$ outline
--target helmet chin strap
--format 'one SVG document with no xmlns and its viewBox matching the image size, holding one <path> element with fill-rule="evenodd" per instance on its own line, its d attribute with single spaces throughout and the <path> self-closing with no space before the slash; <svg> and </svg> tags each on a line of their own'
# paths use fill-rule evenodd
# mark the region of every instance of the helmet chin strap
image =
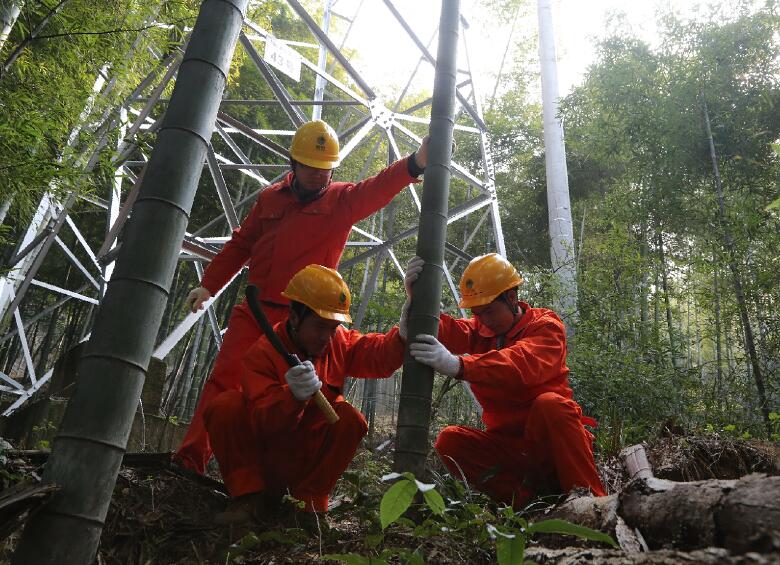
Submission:
<svg viewBox="0 0 780 565">
<path fill-rule="evenodd" d="M 513 319 L 512 323 L 506 331 L 501 334 L 496 336 L 496 343 L 497 349 L 501 349 L 505 346 L 506 335 L 510 329 L 514 326 L 517 320 L 517 307 L 513 308 L 511 302 L 507 296 L 506 291 L 501 294 L 502 300 L 509 308 L 513 315 Z"/>
<path fill-rule="evenodd" d="M 513 321 L 512 325 L 513 327 L 518 320 L 518 316 L 522 315 L 522 310 L 518 302 L 513 306 L 510 300 L 507 295 L 508 291 L 504 291 L 501 295 L 502 300 L 503 300 L 513 314 Z M 502 334 L 502 341 L 505 334 Z"/>
<path fill-rule="evenodd" d="M 296 173 L 296 169 L 297 161 L 291 160 L 291 168 L 293 172 L 293 179 L 291 185 L 292 190 L 295 195 L 302 203 L 307 204 L 320 198 L 331 182 L 332 174 L 330 174 L 327 183 L 317 190 L 309 190 L 302 187 L 299 182 Z"/>
<path fill-rule="evenodd" d="M 305 348 L 300 340 L 298 333 L 299 329 L 305 318 L 310 312 L 306 307 L 300 310 L 291 308 L 291 314 L 295 313 L 296 323 L 293 325 L 292 316 L 288 316 L 286 326 L 288 334 L 295 345 L 309 359 L 313 357 L 306 348 Z"/>
<path fill-rule="evenodd" d="M 507 295 L 508 291 L 504 291 L 501 295 L 501 297 L 505 304 L 509 307 L 510 311 L 512 311 L 515 316 L 519 313 L 519 303 L 515 303 L 514 308 L 510 300 Z"/>
<path fill-rule="evenodd" d="M 329 185 L 330 181 L 318 190 L 308 190 L 301 187 L 296 177 L 293 177 L 292 190 L 296 197 L 302 202 L 306 204 L 314 201 L 320 198 Z"/>
<path fill-rule="evenodd" d="M 303 352 L 306 358 L 310 359 L 313 357 L 306 348 L 302 344 L 298 335 L 298 331 L 300 324 L 303 320 L 299 320 L 297 326 L 293 325 L 291 320 L 288 317 L 287 323 L 287 327 L 288 333 L 293 342 L 298 349 Z"/>
</svg>

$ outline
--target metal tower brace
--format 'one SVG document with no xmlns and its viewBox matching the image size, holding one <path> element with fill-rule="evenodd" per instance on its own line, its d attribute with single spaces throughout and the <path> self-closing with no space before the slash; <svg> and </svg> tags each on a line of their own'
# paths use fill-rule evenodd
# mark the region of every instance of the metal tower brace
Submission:
<svg viewBox="0 0 780 565">
<path fill-rule="evenodd" d="M 218 117 L 216 132 L 238 159 L 237 163 L 210 149 L 206 164 L 213 179 L 224 214 L 188 234 L 182 245 L 182 261 L 194 261 L 198 275 L 202 274 L 201 262 L 210 260 L 227 238 L 202 236 L 211 227 L 226 222 L 232 228 L 238 224 L 237 208 L 256 197 L 259 192 L 277 179 L 267 180 L 257 171 L 280 165 L 251 162 L 230 135 L 238 134 L 250 140 L 275 158 L 288 159 L 286 147 L 268 136 L 292 135 L 295 127 L 305 119 L 298 107 L 305 104 L 315 107 L 335 105 L 353 108 L 361 119 L 354 125 L 340 131 L 345 156 L 370 138 L 375 126 L 385 134 L 395 154 L 401 155 L 394 131 L 402 133 L 405 141 L 420 141 L 419 137 L 399 122 L 427 123 L 427 119 L 408 115 L 430 104 L 430 99 L 398 113 L 401 103 L 419 68 L 419 62 L 392 111 L 381 105 L 373 91 L 297 1 L 290 0 L 289 4 L 307 25 L 320 45 L 302 45 L 326 49 L 364 93 L 364 97 L 323 69 L 322 58 L 316 65 L 302 56 L 301 63 L 316 74 L 317 78 L 348 98 L 337 100 L 321 100 L 318 89 L 313 100 L 295 100 L 255 49 L 249 36 L 242 34 L 241 43 L 276 95 L 276 100 L 224 100 L 223 108 L 236 104 L 280 104 L 291 121 L 291 130 L 256 130 L 223 112 Z M 117 198 L 120 179 L 110 187 L 107 201 L 97 200 L 94 204 L 108 209 L 110 229 L 98 252 L 94 253 L 70 218 L 65 217 L 99 273 L 92 281 L 101 286 L 110 275 L 115 241 L 130 211 L 143 175 L 143 168 L 136 177 L 131 167 L 145 165 L 145 156 L 141 161 L 128 159 L 139 149 L 134 137 L 138 132 L 154 133 L 161 121 L 149 118 L 155 105 L 164 101 L 160 97 L 166 85 L 175 74 L 181 56 L 169 55 L 156 70 L 144 79 L 120 108 L 136 117 L 118 148 L 114 161 L 118 172 L 134 184 L 120 209 Z M 452 208 L 449 213 L 448 224 L 490 205 L 464 244 L 465 249 L 490 215 L 493 220 L 494 234 L 499 252 L 504 252 L 487 134 L 470 67 L 467 79 L 457 86 L 472 85 L 471 102 L 458 91 L 458 98 L 464 111 L 475 120 L 477 127 L 457 125 L 455 129 L 479 135 L 483 154 L 484 180 L 479 179 L 463 167 L 453 163 L 453 173 L 479 190 L 481 194 Z M 367 247 L 366 251 L 342 262 L 343 268 L 386 252 L 401 275 L 403 268 L 392 249 L 393 244 L 413 236 L 418 231 L 415 225 L 385 240 L 356 226 L 352 229 L 361 239 L 348 242 L 349 247 Z M 212 307 L 222 291 L 198 314 L 188 314 L 156 348 L 154 355 L 162 359 L 177 345 L 203 314 L 208 315 L 211 330 L 219 343 L 221 333 Z M 258 190 L 234 205 L 222 172 L 226 169 L 236 169 L 260 185 Z M 16 380 L 4 375 L 0 378 L 10 385 L 0 390 L 21 396 L 5 415 L 13 411 L 43 384 L 52 373 L 51 369 L 39 379 L 30 371 L 32 385 L 27 389 Z M 422 52 L 422 59 L 434 65 L 435 61 L 390 2 L 386 0 L 387 5 Z M 66 295 L 58 304 L 74 298 L 96 303 L 102 294 L 99 289 L 95 298 L 43 283 L 46 287 Z M 147 98 L 141 98 L 142 92 L 154 82 L 154 77 L 161 68 L 166 73 Z M 448 243 L 447 248 L 455 257 L 453 266 L 461 259 L 472 258 L 464 251 Z M 245 26 L 263 40 L 270 34 L 251 21 L 246 21 Z M 19 320 L 17 329 L 10 332 L 0 342 L 12 338 L 15 331 L 25 344 L 24 328 Z M 450 270 L 445 269 L 448 285 L 456 300 L 458 295 Z M 105 137 L 87 161 L 94 166 L 98 152 L 106 143 Z M 30 250 L 34 235 L 24 239 L 20 248 Z M 419 210 L 419 199 L 410 185 L 409 193 Z M 36 226 L 35 232 L 41 232 L 42 218 Z M 88 276 L 86 268 L 79 264 L 79 270 Z M 145 103 L 140 111 L 132 105 Z"/>
<path fill-rule="evenodd" d="M 18 336 L 22 348 L 29 385 L 25 386 L 22 378 L 13 378 L 0 372 L 0 379 L 11 386 L 0 386 L 0 392 L 16 395 L 17 399 L 1 415 L 8 416 L 28 399 L 50 379 L 53 373 L 53 367 L 47 369 L 41 377 L 36 376 L 32 361 L 32 352 L 26 331 L 35 321 L 59 308 L 72 298 L 98 306 L 113 268 L 113 262 L 102 263 L 68 212 L 75 200 L 75 194 L 70 192 L 62 203 L 49 190 L 43 196 L 30 224 L 18 246 L 19 250 L 9 262 L 12 270 L 0 280 L 0 314 L 4 318 L 10 314 L 14 318 L 15 326 L 1 339 L 1 343 Z M 107 210 L 107 218 L 109 225 L 119 219 L 118 197 L 120 193 L 122 162 L 137 145 L 121 137 L 134 135 L 141 127 L 153 105 L 143 110 L 128 132 L 126 126 L 127 108 L 134 98 L 153 83 L 160 70 L 168 69 L 152 96 L 156 100 L 177 69 L 180 57 L 169 55 L 141 81 L 134 91 L 125 99 L 118 109 L 120 140 L 113 162 L 118 166 L 115 180 L 109 188 L 107 200 L 83 197 L 87 201 Z M 100 134 L 92 151 L 84 151 L 77 160 L 87 173 L 93 170 L 98 161 L 98 155 L 108 142 L 108 133 L 117 121 L 108 110 L 94 123 L 88 121 L 92 108 L 99 97 L 107 97 L 116 85 L 115 78 L 107 79 L 107 68 L 99 71 L 90 96 L 77 124 L 69 135 L 66 147 L 75 147 L 82 129 L 92 128 Z M 58 247 L 89 283 L 74 291 L 35 278 L 53 243 L 57 243 Z M 40 287 L 62 296 L 54 305 L 23 323 L 19 307 L 31 285 Z M 96 272 L 92 274 L 58 235 L 67 223 Z M 137 39 L 129 49 L 128 56 L 138 47 Z M 113 240 L 106 241 L 104 247 L 110 250 Z M 118 233 L 120 225 L 113 233 Z"/>
<path fill-rule="evenodd" d="M 458 91 L 458 99 L 478 125 L 479 129 L 456 126 L 456 129 L 466 129 L 480 134 L 486 180 L 483 184 L 461 167 L 454 165 L 455 174 L 473 184 L 491 196 L 494 224 L 494 236 L 500 253 L 504 254 L 504 245 L 494 186 L 494 174 L 487 135 L 487 129 L 483 119 L 477 95 L 473 88 L 473 77 L 469 61 L 469 75 L 472 86 L 472 95 L 476 103 L 476 109 L 472 107 L 462 94 Z M 392 133 L 392 126 L 396 127 L 413 139 L 419 141 L 418 137 L 404 127 L 394 123 L 395 119 L 406 119 L 410 121 L 428 121 L 423 119 L 396 113 L 383 108 L 378 112 L 373 110 L 372 115 L 386 119 L 382 124 L 387 131 L 389 140 L 396 153 L 400 155 Z M 389 0 L 385 0 L 385 3 L 420 49 L 424 58 L 435 66 L 435 60 Z M 386 246 L 375 246 L 360 255 L 360 259 L 367 258 L 372 255 L 386 252 Z M 303 17 L 318 39 L 323 40 L 323 35 L 310 18 Z M 450 271 L 445 268 L 448 284 L 454 296 L 458 296 Z M 400 273 L 403 274 L 403 270 L 391 250 L 388 250 Z M 460 258 L 471 258 L 466 254 L 455 249 L 455 254 Z M 297 2 L 289 2 L 300 14 L 302 10 Z M 449 223 L 463 216 L 451 215 Z M 419 210 L 419 200 L 413 192 L 415 203 Z M 466 21 L 462 19 L 463 25 L 467 27 Z M 345 261 L 342 266 L 349 266 Z M 447 249 L 453 251 L 452 246 Z"/>
<path fill-rule="evenodd" d="M 426 122 L 421 118 L 401 115 L 387 109 L 375 100 L 367 100 L 331 75 L 303 58 L 302 63 L 328 82 L 358 103 L 371 111 L 371 116 L 341 134 L 345 137 L 357 130 L 341 151 L 344 157 L 350 154 L 366 137 L 376 124 L 385 129 L 396 153 L 400 154 L 391 129 L 396 118 Z M 242 34 L 240 39 L 245 49 L 279 98 L 279 102 L 293 125 L 297 126 L 302 117 L 296 110 L 292 97 L 276 77 L 274 72 L 263 60 L 246 34 Z M 275 131 L 263 132 L 253 129 L 222 112 L 218 118 L 232 127 L 222 129 L 224 140 L 230 139 L 228 133 L 241 133 L 268 149 L 269 139 L 262 134 L 282 133 L 293 134 L 292 130 L 284 132 Z M 165 357 L 195 324 L 203 312 L 198 312 L 187 316 L 160 345 L 155 351 L 155 357 Z M 368 247 L 369 251 L 360 256 L 367 259 L 376 253 L 387 250 L 399 272 L 403 275 L 403 269 L 391 248 L 384 247 L 381 239 L 355 226 L 352 230 L 370 241 L 350 241 L 347 245 Z M 339 61 L 347 62 L 329 39 L 325 36 L 299 4 L 290 2 L 294 9 L 299 13 L 321 43 L 334 53 Z M 226 187 L 220 173 L 216 174 L 215 159 L 211 158 L 209 166 L 220 194 L 220 198 L 224 203 Z M 261 165 L 249 165 L 243 152 L 236 154 L 243 163 L 227 165 L 245 172 Z M 345 67 L 352 77 L 370 96 L 373 92 L 348 63 Z M 482 183 L 462 167 L 458 167 L 458 174 L 485 191 Z M 247 21 L 245 25 L 264 40 L 270 34 L 254 22 Z M 281 145 L 270 146 L 277 155 L 287 156 L 287 150 Z M 223 244 L 228 238 L 202 238 L 212 244 Z M 451 291 L 457 298 L 457 291 L 448 270 L 447 277 Z M 420 140 L 415 134 L 403 126 L 398 128 L 416 141 Z M 470 259 L 469 255 L 450 246 L 457 257 Z M 419 210 L 419 200 L 412 186 L 408 188 Z M 458 129 L 473 132 L 480 132 L 476 129 L 457 125 Z M 317 100 L 295 102 L 314 105 Z M 407 235 L 395 241 L 399 241 L 416 233 L 416 229 Z M 452 222 L 466 214 L 453 215 Z M 235 145 L 228 143 L 235 150 Z M 374 289 L 367 289 L 370 294 Z"/>
<path fill-rule="evenodd" d="M 19 250 L 11 260 L 9 266 L 13 267 L 9 274 L 0 279 L 0 313 L 4 319 L 9 313 L 14 319 L 16 328 L 7 333 L 3 341 L 17 335 L 22 348 L 29 385 L 25 386 L 20 380 L 0 373 L 0 379 L 11 386 L 0 386 L 0 391 L 16 395 L 18 399 L 4 411 L 3 415 L 9 415 L 50 379 L 54 368 L 48 369 L 41 377 L 36 376 L 26 330 L 33 322 L 23 323 L 19 307 L 30 286 L 37 286 L 65 296 L 64 300 L 58 302 L 55 306 L 59 307 L 72 297 L 97 305 L 99 299 L 38 280 L 35 277 L 52 245 L 56 242 L 68 259 L 84 276 L 99 294 L 104 281 L 100 266 L 82 234 L 68 214 L 69 209 L 75 201 L 75 193 L 69 193 L 61 203 L 52 192 L 53 184 L 43 196 L 33 219 L 18 246 Z M 81 130 L 87 125 L 87 119 L 98 96 L 107 96 L 116 83 L 110 79 L 106 87 L 106 69 L 101 69 L 93 86 L 92 94 L 88 100 L 77 124 L 69 135 L 66 146 L 70 148 L 76 145 Z M 97 271 L 94 277 L 57 235 L 66 222 L 83 247 Z M 79 160 L 89 172 L 96 162 L 82 154 Z"/>
</svg>

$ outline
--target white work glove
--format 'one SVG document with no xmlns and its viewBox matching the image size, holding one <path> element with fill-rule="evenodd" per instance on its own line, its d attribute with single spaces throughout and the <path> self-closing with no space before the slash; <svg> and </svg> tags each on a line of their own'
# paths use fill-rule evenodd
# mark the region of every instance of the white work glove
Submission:
<svg viewBox="0 0 780 565">
<path fill-rule="evenodd" d="M 434 336 L 426 334 L 417 334 L 416 341 L 410 344 L 409 349 L 411 355 L 415 360 L 432 368 L 436 371 L 443 375 L 451 377 L 457 377 L 461 368 L 459 357 L 454 355 L 447 350 Z"/>
<path fill-rule="evenodd" d="M 401 315 L 399 321 L 399 335 L 405 342 L 407 339 L 407 330 L 409 310 L 411 306 L 412 286 L 419 276 L 423 268 L 424 262 L 422 258 L 414 256 L 407 265 L 407 269 L 404 278 L 404 285 L 407 297 L 402 309 Z"/>
<path fill-rule="evenodd" d="M 290 368 L 285 374 L 285 379 L 294 398 L 299 401 L 304 401 L 309 399 L 321 388 L 322 383 L 317 374 L 312 363 L 308 360 L 303 363 Z"/>
<path fill-rule="evenodd" d="M 203 309 L 203 304 L 212 297 L 211 291 L 201 286 L 193 289 L 187 297 L 185 303 L 190 309 L 192 313 L 196 313 L 199 310 Z"/>
</svg>

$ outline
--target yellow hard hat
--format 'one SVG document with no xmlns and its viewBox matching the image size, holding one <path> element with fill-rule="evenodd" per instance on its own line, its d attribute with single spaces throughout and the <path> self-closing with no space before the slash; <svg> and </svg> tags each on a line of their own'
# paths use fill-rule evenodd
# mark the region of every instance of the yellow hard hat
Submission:
<svg viewBox="0 0 780 565">
<path fill-rule="evenodd" d="M 351 297 L 349 289 L 338 271 L 316 264 L 312 264 L 307 266 L 294 275 L 281 295 L 289 299 L 302 303 L 309 307 L 318 315 L 323 318 L 349 323 L 353 322 L 349 312 L 351 301 Z"/>
<path fill-rule="evenodd" d="M 332 169 L 339 165 L 339 142 L 336 132 L 325 122 L 321 120 L 315 120 L 306 123 L 299 127 L 294 136 L 290 148 L 290 154 L 293 159 L 305 165 L 321 169 Z"/>
<path fill-rule="evenodd" d="M 472 308 L 490 303 L 503 292 L 522 284 L 523 280 L 514 267 L 503 257 L 495 253 L 492 253 L 473 258 L 462 274 L 459 286 L 462 298 L 459 304 L 460 308 Z"/>
</svg>

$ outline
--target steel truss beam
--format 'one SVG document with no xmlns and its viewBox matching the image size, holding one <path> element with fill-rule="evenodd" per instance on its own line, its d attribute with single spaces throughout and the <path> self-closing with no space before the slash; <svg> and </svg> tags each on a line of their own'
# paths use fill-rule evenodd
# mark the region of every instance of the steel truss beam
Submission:
<svg viewBox="0 0 780 565">
<path fill-rule="evenodd" d="M 335 126 L 340 137 L 343 159 L 356 159 L 359 151 L 370 146 L 359 177 L 363 178 L 377 168 L 376 155 L 383 142 L 390 155 L 404 155 L 404 150 L 414 150 L 421 139 L 415 129 L 430 122 L 423 113 L 430 108 L 430 99 L 402 108 L 423 63 L 436 64 L 428 49 L 436 34 L 424 45 L 390 0 L 384 3 L 422 54 L 410 61 L 410 76 L 400 95 L 386 106 L 338 47 L 332 33 L 325 33 L 297 0 L 287 1 L 312 33 L 312 43 L 279 39 L 299 52 L 303 72 L 311 72 L 318 85 L 315 93 L 294 92 L 260 53 L 256 45 L 273 35 L 254 22 L 245 20 L 245 31 L 240 38 L 241 45 L 272 91 L 275 98 L 223 99 L 205 164 L 214 187 L 210 201 L 216 203 L 219 213 L 198 226 L 192 220 L 182 243 L 180 272 L 194 281 L 202 275 L 204 265 L 214 257 L 262 189 L 282 178 L 288 172 L 290 135 L 307 119 L 301 109 L 314 106 Z M 168 100 L 160 96 L 176 76 L 181 57 L 181 50 L 166 54 L 122 102 L 98 120 L 99 141 L 82 156 L 86 171 L 92 169 L 110 140 L 110 131 L 119 132 L 111 162 L 117 174 L 104 196 L 89 199 L 93 205 L 106 209 L 105 236 L 99 242 L 85 236 L 66 206 L 45 195 L 28 232 L 19 243 L 11 279 L 0 280 L 0 311 L 11 313 L 12 323 L 0 340 L 0 346 L 18 339 L 23 358 L 8 374 L 0 373 L 0 392 L 15 400 L 5 411 L 6 415 L 17 409 L 51 377 L 51 368 L 36 376 L 34 362 L 39 344 L 28 341 L 31 326 L 78 304 L 99 304 L 105 283 L 110 277 L 122 230 L 129 218 L 145 172 L 147 157 L 138 134 L 149 135 L 159 129 Z M 446 246 L 445 276 L 449 293 L 458 303 L 457 274 L 463 262 L 472 259 L 468 249 L 490 222 L 493 247 L 502 254 L 504 248 L 489 137 L 468 56 L 465 21 L 463 25 L 465 68 L 458 71 L 466 76 L 457 83 L 457 97 L 463 117 L 455 127 L 458 136 L 478 136 L 482 165 L 478 172 L 452 161 L 453 178 L 471 188 L 471 196 L 449 207 L 448 225 L 481 214 L 462 231 L 469 234 L 459 246 L 452 237 Z M 404 266 L 394 246 L 417 235 L 418 224 L 398 221 L 391 234 L 383 233 L 382 222 L 368 220 L 355 227 L 340 267 L 344 270 L 374 262 L 373 273 L 366 272 L 365 297 L 375 293 L 379 267 L 388 268 L 403 276 Z M 206 314 L 212 338 L 219 344 L 222 334 L 216 312 L 228 287 L 241 277 L 239 272 L 198 314 L 177 313 L 170 333 L 162 337 L 153 354 L 160 358 L 183 355 L 189 333 Z M 36 272 L 48 259 L 47 251 L 53 243 L 82 279 L 74 285 L 36 279 Z M 263 130 L 230 115 L 232 108 L 279 107 L 286 121 Z M 30 287 L 57 295 L 41 312 L 22 311 L 30 297 Z M 412 184 L 395 202 L 419 211 L 420 197 Z M 61 231 L 67 225 L 77 247 L 68 247 Z M 236 188 L 237 175 L 244 177 L 245 193 L 239 194 Z M 320 52 L 329 54 L 334 65 L 326 69 Z M 347 78 L 343 81 L 334 76 L 335 65 L 341 67 Z M 68 138 L 71 145 L 77 140 L 81 123 Z M 174 304 L 181 302 L 182 295 L 170 296 Z M 104 95 L 96 83 L 95 97 Z M 90 328 L 85 326 L 81 335 L 89 335 Z M 184 263 L 193 263 L 194 272 Z M 187 404 L 173 401 L 170 406 Z M 89 103 L 83 116 L 89 116 Z"/>
</svg>

